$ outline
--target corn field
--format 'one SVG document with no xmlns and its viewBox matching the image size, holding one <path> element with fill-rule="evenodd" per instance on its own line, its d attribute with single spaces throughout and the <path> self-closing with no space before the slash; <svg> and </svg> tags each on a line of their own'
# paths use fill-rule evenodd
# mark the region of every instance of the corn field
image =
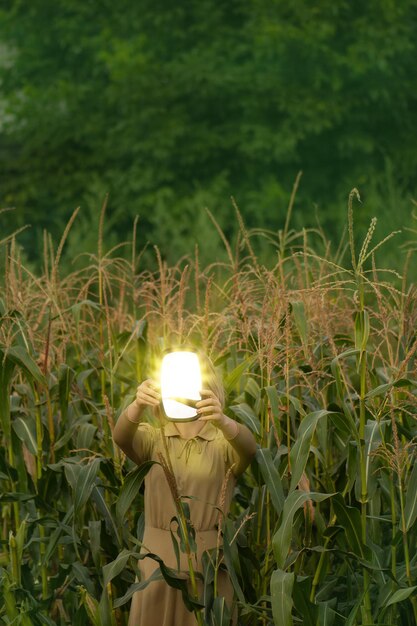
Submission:
<svg viewBox="0 0 417 626">
<path fill-rule="evenodd" d="M 227 398 L 227 413 L 253 431 L 258 444 L 256 458 L 238 482 L 231 514 L 221 523 L 224 540 L 223 566 L 228 570 L 237 601 L 239 624 L 326 626 L 381 625 L 412 626 L 417 623 L 417 535 L 416 392 L 417 309 L 416 288 L 407 278 L 408 254 L 402 273 L 377 269 L 384 242 L 375 243 L 375 219 L 359 243 L 352 224 L 356 190 L 349 195 L 347 244 L 333 254 L 321 231 L 291 230 L 291 203 L 284 229 L 278 233 L 246 229 L 238 210 L 239 237 L 232 246 L 212 218 L 226 251 L 228 261 L 201 267 L 197 250 L 171 267 L 164 262 L 162 253 L 155 248 L 156 270 L 142 268 L 142 252 L 137 250 L 137 221 L 127 244 L 107 251 L 102 237 L 106 206 L 102 208 L 96 255 L 88 256 L 83 268 L 63 276 L 59 264 L 76 211 L 56 248 L 45 234 L 42 271 L 34 273 L 21 261 L 18 232 L 0 241 L 4 272 L 0 302 L 0 490 L 1 516 L 0 577 L 0 620 L 4 625 L 126 626 L 130 597 L 142 582 L 135 582 L 143 525 L 143 481 L 148 466 L 136 467 L 113 445 L 112 430 L 120 413 L 132 400 L 139 381 L 153 375 L 165 345 L 193 346 L 206 352 L 222 372 Z M 205 625 L 229 626 L 231 610 L 213 591 L 212 561 L 208 558 L 203 576 L 205 602 L 194 603 L 183 586 L 183 599 Z M 162 563 L 160 571 L 170 585 L 179 586 L 179 577 Z M 256 252 L 261 245 L 272 260 L 267 266 Z"/>
</svg>

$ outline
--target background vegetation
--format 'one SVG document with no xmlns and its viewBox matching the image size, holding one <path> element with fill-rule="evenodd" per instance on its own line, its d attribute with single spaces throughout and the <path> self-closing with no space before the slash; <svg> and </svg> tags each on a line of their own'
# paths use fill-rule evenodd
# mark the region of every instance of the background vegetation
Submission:
<svg viewBox="0 0 417 626">
<path fill-rule="evenodd" d="M 256 458 L 238 484 L 233 511 L 221 524 L 226 546 L 222 564 L 216 555 L 206 562 L 204 608 L 183 588 L 184 602 L 209 626 L 228 626 L 230 613 L 214 584 L 218 567 L 227 567 L 236 592 L 240 624 L 330 626 L 417 624 L 416 301 L 414 250 L 416 231 L 411 219 L 416 189 L 415 172 L 417 0 L 292 1 L 190 0 L 185 3 L 70 0 L 2 1 L 0 5 L 0 400 L 0 622 L 9 625 L 126 625 L 135 574 L 143 523 L 142 481 L 148 466 L 136 470 L 112 443 L 111 429 L 139 381 L 155 367 L 166 341 L 191 342 L 209 352 L 225 378 L 229 414 L 249 426 L 259 443 Z M 347 228 L 345 214 L 347 191 L 358 186 L 363 204 L 350 195 Z M 168 584 L 181 585 L 177 575 L 160 564 Z M 405 227 L 402 235 L 389 236 L 391 230 Z"/>
<path fill-rule="evenodd" d="M 229 414 L 249 426 L 259 443 L 255 461 L 239 481 L 232 514 L 220 522 L 225 539 L 224 566 L 228 569 L 238 600 L 239 624 L 326 626 L 389 625 L 413 626 L 416 622 L 417 557 L 416 370 L 416 293 L 404 266 L 403 276 L 377 269 L 374 220 L 358 250 L 352 232 L 353 191 L 349 201 L 349 247 L 336 256 L 315 254 L 315 244 L 328 251 L 320 233 L 289 229 L 290 208 L 285 228 L 277 238 L 265 231 L 249 233 L 238 213 L 238 244 L 232 249 L 220 228 L 216 231 L 226 250 L 227 263 L 202 266 L 196 254 L 172 266 L 163 261 L 156 248 L 157 271 L 137 269 L 136 228 L 129 243 L 130 262 L 103 246 L 104 207 L 101 214 L 97 252 L 89 257 L 89 267 L 66 275 L 58 266 L 70 223 L 57 249 L 46 240 L 42 271 L 36 275 L 23 264 L 13 235 L 1 243 L 6 262 L 0 324 L 0 483 L 1 489 L 0 620 L 7 625 L 126 625 L 129 598 L 138 585 L 133 579 L 143 525 L 142 482 L 147 466 L 135 470 L 112 443 L 111 432 L 120 410 L 131 400 L 138 381 L 154 369 L 166 340 L 191 343 L 208 351 L 224 375 Z M 184 589 L 184 601 L 199 614 L 200 624 L 229 626 L 229 611 L 212 586 L 219 563 L 215 554 L 204 571 L 204 609 Z M 268 266 L 257 259 L 252 245 L 260 235 L 271 249 L 275 262 Z M 180 585 L 175 571 L 162 569 L 169 584 Z"/>
<path fill-rule="evenodd" d="M 27 2 L 3 0 L 0 9 L 0 207 L 17 207 L 8 219 L 14 226 L 33 225 L 19 240 L 31 262 L 39 262 L 44 227 L 58 238 L 75 207 L 82 206 L 68 249 L 69 260 L 79 252 L 92 251 L 102 198 L 109 192 L 107 235 L 113 243 L 124 241 L 136 214 L 141 215 L 137 238 L 142 246 L 148 240 L 159 245 L 162 255 L 172 263 L 199 243 L 201 258 L 207 263 L 223 252 L 211 230 L 204 207 L 211 209 L 230 240 L 236 234 L 235 214 L 229 199 L 233 194 L 249 227 L 282 228 L 290 189 L 299 170 L 304 172 L 294 211 L 294 225 L 310 227 L 320 222 L 336 249 L 344 221 L 345 197 L 353 185 L 359 188 L 364 203 L 356 219 L 365 230 L 372 215 L 380 215 L 384 234 L 408 224 L 416 191 L 415 131 L 417 120 L 416 84 L 417 0 L 322 1 L 314 3 L 303 0 L 287 2 L 191 0 L 181 3 L 152 0 L 108 2 L 65 0 Z M 397 247 L 391 243 L 384 252 L 398 266 Z M 145 253 L 149 264 L 154 256 Z"/>
</svg>

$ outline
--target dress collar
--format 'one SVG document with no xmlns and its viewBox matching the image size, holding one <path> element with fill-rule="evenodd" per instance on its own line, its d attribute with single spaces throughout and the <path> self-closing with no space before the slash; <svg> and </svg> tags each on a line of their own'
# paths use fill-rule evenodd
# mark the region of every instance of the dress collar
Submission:
<svg viewBox="0 0 417 626">
<path fill-rule="evenodd" d="M 199 438 L 203 439 L 207 441 L 211 441 L 215 439 L 217 432 L 217 430 L 215 426 L 209 422 L 207 422 L 200 431 L 194 438 Z M 174 422 L 169 421 L 165 424 L 164 428 L 164 432 L 166 437 L 180 437 L 180 433 L 176 428 Z"/>
</svg>

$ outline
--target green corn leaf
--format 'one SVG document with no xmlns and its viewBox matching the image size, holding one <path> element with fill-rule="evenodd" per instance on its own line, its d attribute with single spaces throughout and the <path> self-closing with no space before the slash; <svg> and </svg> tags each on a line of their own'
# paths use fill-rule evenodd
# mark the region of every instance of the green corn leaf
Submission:
<svg viewBox="0 0 417 626">
<path fill-rule="evenodd" d="M 283 568 L 289 550 L 293 526 L 293 519 L 296 512 L 303 504 L 309 500 L 320 502 L 332 496 L 332 494 L 309 493 L 298 491 L 293 491 L 286 499 L 283 510 L 281 523 L 272 540 L 273 548 L 275 557 L 278 567 Z"/>
<path fill-rule="evenodd" d="M 101 626 L 117 626 L 112 606 L 112 600 L 109 595 L 109 591 L 107 587 L 103 587 L 101 596 L 99 604 L 99 617 Z"/>
<path fill-rule="evenodd" d="M 250 406 L 245 403 L 241 403 L 238 405 L 233 405 L 229 407 L 232 412 L 249 428 L 249 430 L 259 436 L 261 433 L 261 425 L 259 420 Z"/>
<path fill-rule="evenodd" d="M 255 457 L 260 469 L 261 473 L 269 492 L 272 503 L 278 515 L 281 513 L 284 503 L 285 498 L 280 475 L 279 474 L 273 462 L 271 451 L 268 449 L 259 447 L 256 452 L 256 456 Z"/>
<path fill-rule="evenodd" d="M 162 573 L 158 567 L 150 577 L 143 581 L 134 583 L 130 586 L 125 594 L 121 597 L 114 601 L 113 606 L 114 608 L 118 608 L 122 606 L 128 602 L 132 597 L 135 592 L 143 590 L 147 585 L 156 580 L 161 580 L 163 577 Z"/>
<path fill-rule="evenodd" d="M 100 559 L 102 551 L 101 544 L 101 532 L 102 522 L 94 520 L 89 520 L 88 525 L 89 540 L 91 552 L 95 566 L 99 570 L 101 566 Z"/>
<path fill-rule="evenodd" d="M 291 626 L 293 622 L 291 613 L 293 604 L 292 596 L 292 592 L 294 581 L 294 573 L 287 573 L 280 569 L 275 569 L 272 574 L 270 584 L 271 590 L 272 610 L 275 626 Z"/>
<path fill-rule="evenodd" d="M 346 358 L 359 354 L 359 350 L 355 348 L 349 348 L 348 350 L 344 351 L 332 359 L 330 367 L 331 367 L 331 371 L 335 380 L 337 390 L 340 401 L 344 404 L 344 398 L 347 391 L 345 388 L 340 371 L 340 361 Z"/>
<path fill-rule="evenodd" d="M 83 586 L 79 586 L 77 589 L 80 595 L 81 603 L 84 607 L 86 611 L 90 621 L 93 626 L 102 626 L 99 614 L 99 603 Z"/>
<path fill-rule="evenodd" d="M 226 520 L 224 531 L 223 550 L 225 563 L 227 568 L 230 579 L 240 602 L 245 602 L 244 595 L 238 579 L 238 574 L 240 574 L 240 569 L 238 552 L 236 544 L 236 541 L 232 541 L 234 534 L 234 528 L 230 520 Z"/>
<path fill-rule="evenodd" d="M 74 514 L 77 515 L 80 510 L 87 502 L 90 497 L 95 484 L 100 465 L 101 459 L 95 457 L 92 461 L 85 465 L 81 465 L 65 462 L 65 472 L 68 481 L 73 489 L 74 503 Z"/>
<path fill-rule="evenodd" d="M 362 605 L 365 596 L 365 592 L 362 592 L 359 596 L 356 602 L 351 610 L 345 623 L 345 626 L 353 626 L 357 623 L 356 618 L 359 611 Z"/>
<path fill-rule="evenodd" d="M 10 588 L 12 585 L 7 574 L 4 572 L 3 576 L 0 579 L 0 588 L 2 589 L 2 593 L 5 612 L 6 610 L 6 615 L 10 624 L 17 622 L 20 612 L 17 607 L 14 595 Z"/>
<path fill-rule="evenodd" d="M 11 361 L 17 366 L 22 369 L 29 381 L 33 380 L 41 384 L 46 384 L 46 380 L 38 365 L 37 364 L 30 355 L 28 351 L 22 346 L 11 346 L 5 352 L 5 357 Z"/>
<path fill-rule="evenodd" d="M 406 587 L 408 588 L 399 589 L 394 592 L 384 607 L 386 608 L 392 605 L 403 601 L 409 598 L 413 594 L 416 592 L 417 586 Z"/>
<path fill-rule="evenodd" d="M 126 566 L 131 556 L 138 556 L 137 553 L 124 549 L 114 560 L 103 567 L 103 571 L 104 585 L 105 586 L 126 568 Z"/>
<path fill-rule="evenodd" d="M 407 489 L 405 501 L 405 507 L 404 511 L 406 526 L 406 530 L 408 531 L 414 523 L 417 517 L 417 462 L 414 462 L 414 465 L 408 481 L 407 482 Z"/>
<path fill-rule="evenodd" d="M 290 453 L 291 475 L 290 492 L 294 490 L 297 486 L 305 469 L 305 468 L 310 450 L 311 443 L 318 421 L 329 414 L 329 411 L 321 410 L 309 414 L 303 418 L 298 432 L 297 439 Z"/>
<path fill-rule="evenodd" d="M 71 528 L 67 525 L 71 522 L 74 514 L 74 508 L 72 504 L 64 518 L 62 522 L 58 522 L 58 526 L 51 534 L 46 549 L 45 553 L 42 560 L 42 566 L 47 566 L 52 556 L 53 555 L 60 540 L 61 536 L 64 532 L 68 534 L 71 532 Z"/>
<path fill-rule="evenodd" d="M 78 451 L 79 450 L 87 450 L 91 449 L 95 434 L 97 430 L 97 427 L 90 423 L 81 424 L 78 430 L 75 444 Z"/>
<path fill-rule="evenodd" d="M 290 303 L 296 327 L 302 342 L 305 346 L 307 344 L 308 336 L 308 325 L 306 316 L 304 303 L 301 301 L 296 301 Z"/>
<path fill-rule="evenodd" d="M 359 350 L 361 354 L 365 351 L 368 342 L 370 330 L 369 313 L 365 310 L 357 312 L 355 319 L 355 348 Z"/>
<path fill-rule="evenodd" d="M 238 365 L 232 370 L 225 375 L 223 382 L 225 390 L 227 394 L 231 393 L 237 385 L 240 385 L 244 372 L 249 369 L 256 359 L 256 355 L 254 355 L 246 358 Z"/>
<path fill-rule="evenodd" d="M 366 394 L 365 398 L 370 399 L 368 398 L 373 398 L 378 396 L 385 395 L 393 388 L 398 388 L 412 386 L 416 386 L 417 382 L 410 379 L 402 378 L 396 381 L 382 384 L 375 388 L 371 390 Z"/>
<path fill-rule="evenodd" d="M 322 602 L 318 604 L 319 609 L 318 612 L 318 617 L 316 626 L 333 626 L 336 615 L 334 609 L 330 606 L 330 602 Z"/>
<path fill-rule="evenodd" d="M 123 524 L 127 512 L 130 508 L 134 500 L 138 495 L 139 490 L 146 475 L 150 468 L 154 463 L 154 461 L 149 461 L 144 463 L 139 467 L 128 474 L 124 481 L 123 485 L 116 503 L 116 516 L 119 524 Z"/>
<path fill-rule="evenodd" d="M 0 494 L 0 502 L 4 503 L 5 502 L 26 502 L 35 498 L 35 495 L 22 492 L 4 492 Z"/>
<path fill-rule="evenodd" d="M 259 400 L 261 392 L 261 389 L 255 379 L 251 377 L 247 377 L 245 384 L 244 391 L 250 395 L 255 401 Z"/>
<path fill-rule="evenodd" d="M 94 594 L 95 590 L 94 583 L 91 577 L 89 569 L 84 565 L 78 561 L 71 563 L 71 571 L 75 581 L 80 584 L 83 585 L 90 594 Z"/>
<path fill-rule="evenodd" d="M 115 517 L 110 511 L 104 497 L 102 489 L 96 486 L 93 486 L 91 497 L 96 506 L 105 522 L 106 530 L 112 535 L 115 542 L 119 549 L 121 549 L 121 541 L 118 527 L 116 523 Z"/>
<path fill-rule="evenodd" d="M 371 556 L 369 548 L 363 544 L 361 536 L 361 518 L 360 511 L 356 508 L 347 506 L 344 501 L 341 495 L 337 494 L 333 499 L 333 504 L 338 524 L 344 528 L 347 541 L 352 552 L 363 560 L 370 560 Z"/>
<path fill-rule="evenodd" d="M 212 622 L 211 622 L 213 626 L 230 626 L 231 614 L 224 597 L 217 596 L 214 600 L 212 610 Z"/>
<path fill-rule="evenodd" d="M 272 414 L 275 418 L 278 417 L 281 410 L 279 406 L 283 404 L 287 405 L 287 400 L 293 407 L 296 412 L 301 416 L 305 416 L 306 412 L 304 409 L 300 399 L 293 395 L 280 392 L 275 386 L 269 386 L 264 388 L 269 400 L 272 411 Z"/>
<path fill-rule="evenodd" d="M 65 422 L 67 415 L 69 403 L 69 398 L 71 386 L 75 376 L 74 370 L 66 364 L 61 364 L 59 371 L 58 394 L 60 407 L 62 418 Z"/>
<path fill-rule="evenodd" d="M 264 390 L 267 395 L 271 408 L 273 417 L 278 417 L 280 410 L 280 397 L 277 388 L 274 386 L 269 386 L 264 388 Z"/>
<path fill-rule="evenodd" d="M 20 440 L 25 444 L 28 449 L 33 455 L 37 454 L 36 426 L 35 421 L 31 416 L 23 418 L 19 417 L 12 421 L 12 427 L 14 431 Z"/>
<path fill-rule="evenodd" d="M 358 430 L 352 417 L 349 411 L 346 416 L 346 411 L 340 412 L 333 411 L 329 414 L 329 418 L 336 429 L 344 441 L 351 436 L 359 442 Z M 331 405 L 334 406 L 336 409 L 336 405 Z"/>
<path fill-rule="evenodd" d="M 297 576 L 295 582 L 293 589 L 293 597 L 294 605 L 303 618 L 303 626 L 316 626 L 317 615 L 318 613 L 317 605 L 312 603 L 310 600 L 311 586 L 311 578 L 307 577 Z"/>
<path fill-rule="evenodd" d="M 10 442 L 11 432 L 10 409 L 10 388 L 11 382 L 15 368 L 15 364 L 11 360 L 6 358 L 4 352 L 0 349 L 0 391 L 1 389 L 0 398 L 0 424 L 6 437 L 6 441 Z"/>
<path fill-rule="evenodd" d="M 375 458 L 372 453 L 376 450 L 381 443 L 387 421 L 383 420 L 368 420 L 365 426 L 365 453 L 366 479 L 368 498 L 372 498 L 378 485 L 377 479 L 375 475 Z M 360 502 L 362 483 L 360 467 L 358 465 L 355 487 L 355 491 L 356 499 Z"/>
</svg>

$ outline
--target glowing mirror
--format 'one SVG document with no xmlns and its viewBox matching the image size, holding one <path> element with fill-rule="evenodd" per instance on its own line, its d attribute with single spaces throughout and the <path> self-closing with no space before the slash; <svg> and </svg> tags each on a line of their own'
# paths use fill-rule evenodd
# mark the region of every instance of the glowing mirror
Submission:
<svg viewBox="0 0 417 626">
<path fill-rule="evenodd" d="M 202 386 L 200 365 L 198 357 L 195 353 L 186 351 L 178 351 L 166 354 L 162 360 L 161 373 L 161 392 L 163 409 L 167 418 L 173 421 L 190 421 L 197 418 L 197 413 L 195 407 L 195 402 L 201 399 L 200 390 Z"/>
</svg>

